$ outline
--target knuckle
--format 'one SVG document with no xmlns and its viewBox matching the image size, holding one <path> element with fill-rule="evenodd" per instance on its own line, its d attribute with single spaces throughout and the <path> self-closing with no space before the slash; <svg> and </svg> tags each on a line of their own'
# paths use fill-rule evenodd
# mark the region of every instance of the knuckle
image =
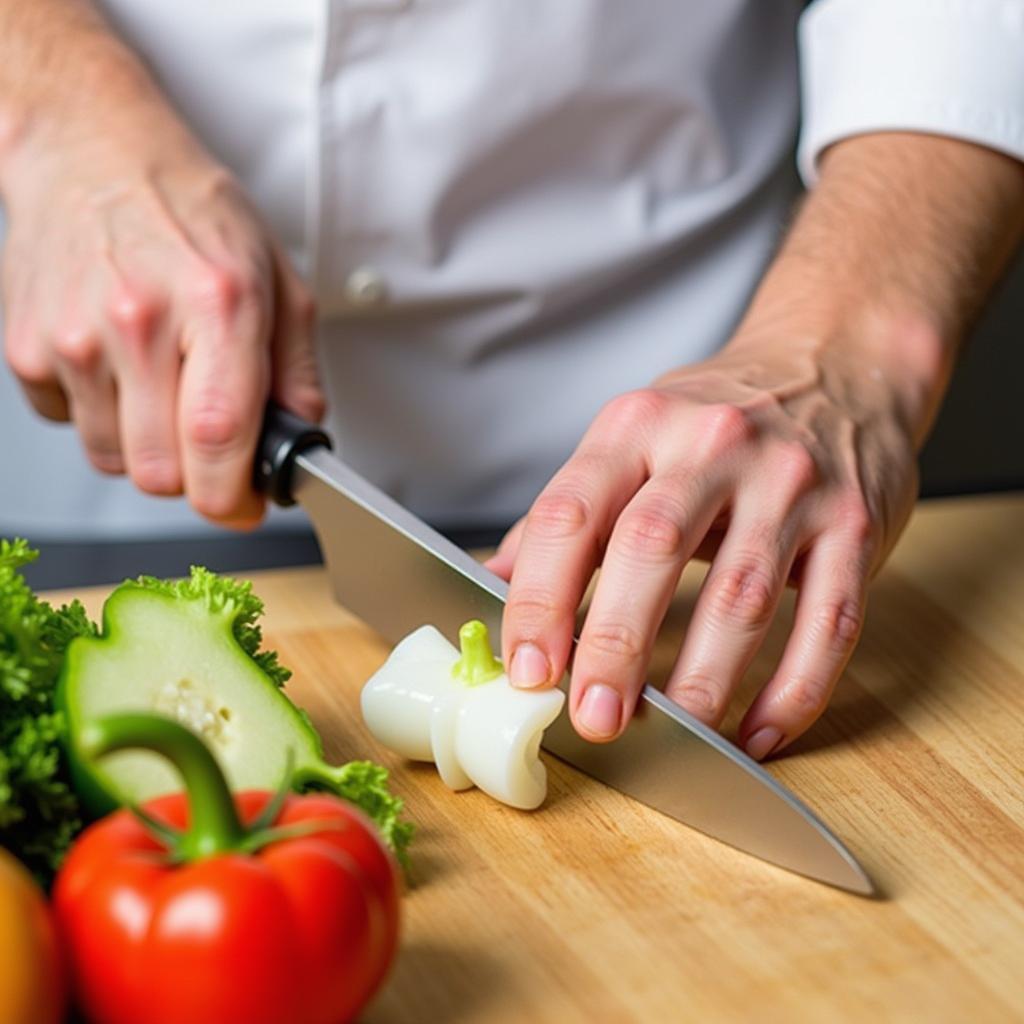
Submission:
<svg viewBox="0 0 1024 1024">
<path fill-rule="evenodd" d="M 754 424 L 748 412 L 734 404 L 726 403 L 719 403 L 706 407 L 698 421 L 697 438 L 706 459 L 714 460 L 729 455 L 737 448 L 751 440 L 754 435 Z"/>
<path fill-rule="evenodd" d="M 189 416 L 186 422 L 185 434 L 188 444 L 203 454 L 216 455 L 227 453 L 234 449 L 243 435 L 245 425 L 241 413 L 226 402 L 208 400 Z"/>
<path fill-rule="evenodd" d="M 646 646 L 643 636 L 636 628 L 623 622 L 599 622 L 585 627 L 580 640 L 581 647 L 620 660 L 630 661 L 643 658 L 646 652 Z"/>
<path fill-rule="evenodd" d="M 666 558 L 674 557 L 681 551 L 685 539 L 683 530 L 676 518 L 665 510 L 654 508 L 640 508 L 623 514 L 619 523 L 621 543 L 630 553 Z"/>
<path fill-rule="evenodd" d="M 567 614 L 570 610 L 550 591 L 532 588 L 527 590 L 513 588 L 509 598 L 506 614 L 509 620 L 515 622 L 521 631 L 530 633 Z"/>
<path fill-rule="evenodd" d="M 703 721 L 716 722 L 724 715 L 726 703 L 725 696 L 719 687 L 708 677 L 697 674 L 689 674 L 673 687 L 671 693 L 672 699 L 695 714 Z"/>
<path fill-rule="evenodd" d="M 804 676 L 795 679 L 787 686 L 784 695 L 785 702 L 795 709 L 803 717 L 815 717 L 823 710 L 827 703 L 832 689 L 830 681 L 824 678 L 812 676 Z"/>
<path fill-rule="evenodd" d="M 206 264 L 196 275 L 194 287 L 197 299 L 207 305 L 215 307 L 232 307 L 238 296 L 239 286 L 232 271 L 224 267 L 213 264 Z"/>
<path fill-rule="evenodd" d="M 107 308 L 107 314 L 111 323 L 116 327 L 121 334 L 133 338 L 148 339 L 160 310 L 160 304 L 152 297 L 137 291 L 121 291 L 110 298 Z"/>
<path fill-rule="evenodd" d="M 863 613 L 858 602 L 848 599 L 842 599 L 825 603 L 815 609 L 812 627 L 816 635 L 825 641 L 830 648 L 842 650 L 848 649 L 856 643 L 863 625 Z"/>
<path fill-rule="evenodd" d="M 234 265 L 206 263 L 197 271 L 193 284 L 193 294 L 200 307 L 216 316 L 227 317 L 232 316 L 244 300 L 256 294 L 258 290 L 257 275 L 240 264 Z"/>
<path fill-rule="evenodd" d="M 31 336 L 23 334 L 15 337 L 9 337 L 6 349 L 6 358 L 9 366 L 16 377 L 24 384 L 40 386 L 52 383 L 55 378 L 49 358 L 43 346 L 37 343 Z"/>
<path fill-rule="evenodd" d="M 798 441 L 786 441 L 778 445 L 773 470 L 776 478 L 792 493 L 801 494 L 811 489 L 820 479 L 818 463 L 813 454 L 806 445 Z"/>
<path fill-rule="evenodd" d="M 592 520 L 592 512 L 590 504 L 581 494 L 567 491 L 549 491 L 538 497 L 527 516 L 527 529 L 546 538 L 561 539 L 577 535 L 585 530 Z"/>
<path fill-rule="evenodd" d="M 610 400 L 603 408 L 599 417 L 603 424 L 615 435 L 627 434 L 646 433 L 662 419 L 665 413 L 669 399 L 664 393 L 652 388 L 646 388 L 623 393 Z"/>
<path fill-rule="evenodd" d="M 767 625 L 773 611 L 777 595 L 776 574 L 768 559 L 761 556 L 746 556 L 737 563 L 714 574 L 708 582 L 709 596 L 712 613 L 718 618 L 734 622 L 751 629 L 757 629 Z"/>
<path fill-rule="evenodd" d="M 69 328 L 59 333 L 54 340 L 54 352 L 66 365 L 77 371 L 87 373 L 95 370 L 101 359 L 103 349 L 101 339 L 95 331 L 87 328 Z"/>
</svg>

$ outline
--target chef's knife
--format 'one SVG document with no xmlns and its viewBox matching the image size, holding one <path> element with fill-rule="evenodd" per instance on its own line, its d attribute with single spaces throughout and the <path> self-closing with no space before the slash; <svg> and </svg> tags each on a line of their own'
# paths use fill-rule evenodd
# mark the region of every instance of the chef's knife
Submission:
<svg viewBox="0 0 1024 1024">
<path fill-rule="evenodd" d="M 452 639 L 467 619 L 480 618 L 498 636 L 508 588 L 505 582 L 347 466 L 331 452 L 330 438 L 321 430 L 272 405 L 267 412 L 256 465 L 257 485 L 281 506 L 299 502 L 313 520 L 336 599 L 392 643 L 428 621 Z M 546 732 L 543 747 L 551 753 L 606 784 L 683 823 L 743 851 L 787 869 L 859 894 L 872 894 L 872 882 L 847 848 L 805 804 L 731 743 L 684 711 L 652 686 L 646 684 L 632 721 L 618 741 L 595 745 L 579 738 L 564 712 Z"/>
</svg>

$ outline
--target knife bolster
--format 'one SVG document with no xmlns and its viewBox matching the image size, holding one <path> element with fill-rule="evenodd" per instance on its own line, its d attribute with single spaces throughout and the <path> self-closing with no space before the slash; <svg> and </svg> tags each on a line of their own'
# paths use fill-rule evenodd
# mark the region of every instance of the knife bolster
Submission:
<svg viewBox="0 0 1024 1024">
<path fill-rule="evenodd" d="M 333 447 L 330 438 L 321 428 L 272 403 L 268 403 L 264 417 L 255 463 L 255 488 L 265 494 L 276 504 L 282 507 L 288 507 L 295 504 L 291 485 L 292 469 L 296 456 L 315 446 Z"/>
</svg>

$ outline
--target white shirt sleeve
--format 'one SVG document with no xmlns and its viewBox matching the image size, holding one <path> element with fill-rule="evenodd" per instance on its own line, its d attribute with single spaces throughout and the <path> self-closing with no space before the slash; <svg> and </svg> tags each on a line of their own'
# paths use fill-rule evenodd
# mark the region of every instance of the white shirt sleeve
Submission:
<svg viewBox="0 0 1024 1024">
<path fill-rule="evenodd" d="M 824 148 L 845 137 L 875 131 L 919 131 L 970 140 L 1024 160 L 1024 0 L 816 0 L 802 16 L 799 27 L 803 110 L 803 122 L 798 151 L 798 167 L 808 187 L 817 180 L 817 161 Z"/>
</svg>

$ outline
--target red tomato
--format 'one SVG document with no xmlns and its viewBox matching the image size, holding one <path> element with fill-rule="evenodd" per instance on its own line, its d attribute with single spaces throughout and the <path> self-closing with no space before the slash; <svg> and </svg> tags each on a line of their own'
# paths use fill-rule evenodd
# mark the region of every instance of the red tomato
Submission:
<svg viewBox="0 0 1024 1024">
<path fill-rule="evenodd" d="M 274 828 L 324 822 L 324 828 L 270 843 L 253 854 L 229 851 L 181 864 L 171 864 L 162 846 L 129 811 L 120 811 L 90 827 L 73 847 L 57 879 L 53 900 L 59 926 L 67 944 L 80 1002 L 91 1020 L 99 1024 L 336 1024 L 350 1020 L 380 986 L 394 954 L 398 937 L 398 876 L 394 861 L 363 814 L 337 797 L 317 794 L 287 797 Z M 187 826 L 186 798 L 179 794 L 153 800 L 145 808 L 154 817 L 178 829 Z M 235 797 L 240 819 L 250 824 L 271 797 L 266 793 L 248 792 Z"/>
</svg>

